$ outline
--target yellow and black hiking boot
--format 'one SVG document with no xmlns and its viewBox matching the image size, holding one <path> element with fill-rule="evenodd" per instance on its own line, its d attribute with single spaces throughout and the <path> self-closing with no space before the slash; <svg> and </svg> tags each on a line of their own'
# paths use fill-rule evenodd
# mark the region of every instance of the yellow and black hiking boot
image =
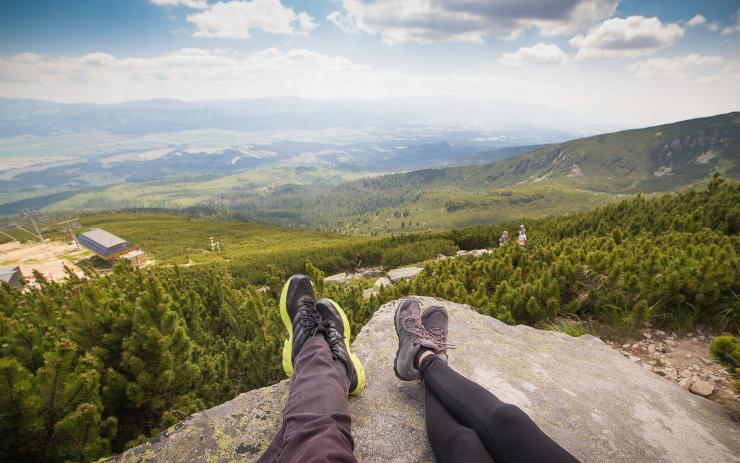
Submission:
<svg viewBox="0 0 740 463">
<path fill-rule="evenodd" d="M 288 337 L 285 341 L 283 348 L 282 365 L 285 372 L 289 377 L 293 377 L 295 360 L 305 341 L 323 329 L 321 322 L 321 317 L 316 308 L 315 298 L 310 279 L 303 275 L 294 275 L 286 282 L 281 293 L 279 309 L 281 318 L 288 332 Z"/>
<path fill-rule="evenodd" d="M 350 323 L 343 309 L 335 302 L 329 299 L 322 299 L 316 305 L 318 311 L 322 319 L 322 323 L 325 329 L 325 337 L 330 348 L 333 358 L 342 364 L 349 380 L 349 386 L 348 390 L 350 395 L 359 395 L 365 389 L 366 383 L 366 374 L 363 366 L 359 359 L 350 349 L 351 330 Z"/>
</svg>

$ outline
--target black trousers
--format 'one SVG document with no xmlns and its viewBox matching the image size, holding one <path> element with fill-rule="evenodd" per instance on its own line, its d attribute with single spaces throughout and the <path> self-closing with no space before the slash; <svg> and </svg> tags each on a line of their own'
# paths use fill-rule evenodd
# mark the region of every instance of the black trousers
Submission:
<svg viewBox="0 0 740 463">
<path fill-rule="evenodd" d="M 442 359 L 431 355 L 422 363 L 420 372 L 425 385 L 425 407 L 427 434 L 438 462 L 481 462 L 514 463 L 548 462 L 553 463 L 574 462 L 578 460 L 552 440 L 518 407 L 502 402 L 487 390 L 454 371 Z"/>
</svg>

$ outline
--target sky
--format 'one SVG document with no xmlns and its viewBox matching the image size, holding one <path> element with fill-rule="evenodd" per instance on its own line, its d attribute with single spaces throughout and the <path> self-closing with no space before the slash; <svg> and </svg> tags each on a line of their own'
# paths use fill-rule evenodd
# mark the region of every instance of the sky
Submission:
<svg viewBox="0 0 740 463">
<path fill-rule="evenodd" d="M 619 126 L 647 125 L 740 110 L 740 1 L 654 0 L 210 0 L 6 0 L 0 3 L 0 96 L 68 102 L 106 103 L 159 98 L 198 100 L 294 96 L 319 99 L 422 100 L 491 102 L 492 107 L 501 101 L 543 107 L 556 116 Z"/>
</svg>

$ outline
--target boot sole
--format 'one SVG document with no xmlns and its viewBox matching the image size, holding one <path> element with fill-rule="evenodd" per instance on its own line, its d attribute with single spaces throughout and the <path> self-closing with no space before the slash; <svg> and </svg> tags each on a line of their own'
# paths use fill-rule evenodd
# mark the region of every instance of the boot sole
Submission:
<svg viewBox="0 0 740 463">
<path fill-rule="evenodd" d="M 367 381 L 366 373 L 362 364 L 358 357 L 351 351 L 350 343 L 351 335 L 351 326 L 347 316 L 341 306 L 331 299 L 327 299 L 337 311 L 342 321 L 345 345 L 357 375 L 357 385 L 353 390 L 349 392 L 349 395 L 355 396 L 361 394 L 365 389 Z"/>
</svg>

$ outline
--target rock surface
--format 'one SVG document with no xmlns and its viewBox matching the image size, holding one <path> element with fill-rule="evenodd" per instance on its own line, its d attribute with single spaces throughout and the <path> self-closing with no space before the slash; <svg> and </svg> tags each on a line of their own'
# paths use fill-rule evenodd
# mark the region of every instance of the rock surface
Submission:
<svg viewBox="0 0 740 463">
<path fill-rule="evenodd" d="M 414 277 L 424 270 L 422 267 L 402 267 L 404 268 L 399 268 L 388 271 L 388 278 L 393 282 L 403 279 L 408 279 Z"/>
<path fill-rule="evenodd" d="M 696 333 L 691 332 L 683 336 L 658 330 L 653 331 L 647 328 L 636 342 L 619 345 L 612 342 L 607 343 L 631 360 L 675 383 L 695 394 L 699 395 L 723 406 L 729 410 L 733 420 L 740 423 L 740 396 L 733 386 L 735 379 L 725 366 L 708 357 L 710 352 L 710 343 L 716 336 L 712 334 L 703 334 L 705 330 L 697 325 Z"/>
<path fill-rule="evenodd" d="M 343 272 L 338 274 L 332 275 L 325 278 L 324 281 L 326 283 L 330 283 L 343 284 L 347 282 L 348 278 L 348 274 Z"/>
<path fill-rule="evenodd" d="M 385 277 L 381 277 L 377 279 L 373 285 L 373 287 L 378 288 L 385 286 L 388 286 L 392 284 L 392 282 L 389 278 Z"/>
<path fill-rule="evenodd" d="M 363 290 L 362 294 L 363 298 L 367 300 L 369 299 L 374 295 L 378 295 L 379 291 L 378 287 L 372 286 L 374 287 L 368 288 Z"/>
<path fill-rule="evenodd" d="M 423 297 L 423 304 L 442 304 L 448 308 L 451 322 L 450 341 L 459 346 L 450 352 L 450 365 L 503 400 L 518 405 L 551 437 L 584 462 L 657 462 L 740 461 L 740 431 L 722 407 L 695 395 L 632 362 L 594 337 L 573 338 L 561 333 L 542 331 L 524 326 L 508 326 L 492 318 L 480 315 L 465 306 Z M 428 444 L 424 424 L 423 389 L 418 383 L 397 381 L 391 368 L 397 345 L 392 319 L 397 301 L 382 306 L 357 337 L 352 347 L 365 365 L 368 375 L 368 387 L 362 396 L 350 399 L 356 455 L 361 462 L 432 462 L 433 456 Z M 290 383 L 286 381 L 242 394 L 230 402 L 194 415 L 146 444 L 136 447 L 113 459 L 117 462 L 247 462 L 256 460 L 269 443 L 279 426 Z"/>
<path fill-rule="evenodd" d="M 690 391 L 695 394 L 705 397 L 711 395 L 714 390 L 714 386 L 710 383 L 706 381 L 701 380 L 697 380 L 692 383 L 690 387 Z"/>
</svg>

